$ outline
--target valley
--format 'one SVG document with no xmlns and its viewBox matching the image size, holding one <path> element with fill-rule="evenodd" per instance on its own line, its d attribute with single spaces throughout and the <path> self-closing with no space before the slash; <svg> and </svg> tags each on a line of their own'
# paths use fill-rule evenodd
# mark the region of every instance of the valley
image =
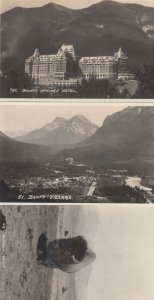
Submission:
<svg viewBox="0 0 154 300">
<path fill-rule="evenodd" d="M 1 201 L 50 202 L 73 202 L 80 203 L 84 202 L 117 203 L 150 203 L 154 201 L 154 185 L 153 181 L 154 165 L 154 108 L 149 106 L 135 106 L 124 108 L 104 117 L 103 126 L 97 126 L 86 117 L 78 114 L 68 119 L 57 117 L 51 122 L 24 135 L 13 139 L 1 132 L 0 139 L 1 150 L 0 153 L 0 195 Z M 104 106 L 100 106 L 99 113 L 103 113 Z"/>
<path fill-rule="evenodd" d="M 22 202 L 51 202 L 55 203 L 59 202 L 66 203 L 80 203 L 84 202 L 92 203 L 96 202 L 101 203 L 149 203 L 154 202 L 154 185 L 150 185 L 147 187 L 139 184 L 142 178 L 134 174 L 134 177 L 132 171 L 123 169 L 111 169 L 100 167 L 91 168 L 86 165 L 73 165 L 64 164 L 60 166 L 58 164 L 51 167 L 48 163 L 48 168 L 42 165 L 38 174 L 38 168 L 34 176 L 29 175 L 33 173 L 29 170 L 28 174 L 21 171 L 18 174 L 16 168 L 13 169 L 10 176 L 8 177 L 10 166 L 1 166 L 4 180 L 0 182 L 0 190 L 2 191 L 3 186 L 3 192 L 0 197 L 2 201 L 12 200 Z M 4 183 L 4 181 L 7 187 L 4 192 Z M 146 180 L 147 176 L 144 176 L 144 180 Z M 21 170 L 23 169 L 21 164 Z"/>
</svg>

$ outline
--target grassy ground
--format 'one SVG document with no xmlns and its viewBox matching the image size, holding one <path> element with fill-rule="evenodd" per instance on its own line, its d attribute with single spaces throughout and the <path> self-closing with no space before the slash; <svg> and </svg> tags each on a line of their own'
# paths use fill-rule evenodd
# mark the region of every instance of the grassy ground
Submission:
<svg viewBox="0 0 154 300">
<path fill-rule="evenodd" d="M 4 232 L 0 231 L 0 268 L 1 272 L 0 289 L 0 299 L 3 300 L 50 300 L 53 270 L 37 265 L 36 255 L 37 243 L 39 235 L 44 232 L 47 232 L 47 237 L 51 240 L 56 238 L 58 214 L 58 207 L 54 206 L 2 206 L 1 209 L 6 218 L 7 224 L 7 228 Z"/>
</svg>

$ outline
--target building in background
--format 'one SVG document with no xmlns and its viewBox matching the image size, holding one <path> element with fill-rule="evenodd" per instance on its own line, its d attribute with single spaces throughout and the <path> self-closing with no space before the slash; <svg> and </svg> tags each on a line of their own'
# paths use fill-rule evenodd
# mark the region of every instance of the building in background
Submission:
<svg viewBox="0 0 154 300">
<path fill-rule="evenodd" d="M 117 65 L 117 61 L 114 57 L 110 56 L 97 56 L 95 57 L 82 57 L 80 61 L 79 62 L 80 69 L 82 73 L 82 77 L 88 80 L 89 79 L 92 77 L 94 77 L 97 79 L 102 79 L 106 78 L 108 79 L 112 78 L 117 78 L 117 71 L 118 73 Z"/>
<path fill-rule="evenodd" d="M 117 53 L 116 52 L 114 56 L 117 62 L 117 73 L 118 79 L 131 79 L 133 75 L 130 73 L 128 63 L 128 58 L 122 50 L 121 47 Z"/>
<path fill-rule="evenodd" d="M 25 65 L 25 73 L 27 73 L 30 78 L 32 78 L 35 84 L 43 85 L 56 86 L 74 86 L 81 82 L 81 79 L 85 79 L 88 80 L 93 77 L 97 79 L 123 79 L 123 80 L 132 78 L 132 74 L 129 72 L 128 63 L 128 58 L 120 48 L 118 52 L 113 55 L 115 56 L 106 56 L 84 57 L 78 59 L 75 53 L 73 45 L 62 45 L 62 46 L 55 55 L 40 55 L 39 49 L 36 49 L 33 55 L 26 60 Z"/>
<path fill-rule="evenodd" d="M 82 77 L 88 80 L 92 77 L 94 77 L 97 79 L 106 79 L 104 78 L 111 79 L 123 79 L 123 80 L 132 78 L 133 75 L 130 73 L 128 65 L 128 58 L 122 50 L 121 47 L 118 52 L 113 55 L 115 56 L 104 56 L 86 57 L 82 57 L 79 62 L 80 69 L 82 73 Z"/>
<path fill-rule="evenodd" d="M 63 45 L 59 50 L 57 54 L 55 55 L 40 55 L 40 53 L 38 49 L 36 49 L 33 55 L 27 59 L 26 58 L 25 67 L 25 71 L 28 75 L 28 76 L 32 78 L 35 84 L 48 85 L 63 85 L 63 84 L 67 86 L 76 84 L 76 80 L 74 79 L 78 77 L 78 64 L 76 56 L 74 50 L 73 46 L 67 46 Z M 69 82 L 70 78 L 72 80 Z"/>
</svg>

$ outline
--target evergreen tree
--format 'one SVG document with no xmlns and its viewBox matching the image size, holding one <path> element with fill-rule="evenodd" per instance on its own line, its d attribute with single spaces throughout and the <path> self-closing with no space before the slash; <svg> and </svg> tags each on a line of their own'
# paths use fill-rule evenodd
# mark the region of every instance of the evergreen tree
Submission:
<svg viewBox="0 0 154 300">
<path fill-rule="evenodd" d="M 3 200 L 3 197 L 7 196 L 7 195 L 9 192 L 9 188 L 7 184 L 2 180 L 0 182 L 0 199 Z"/>
<path fill-rule="evenodd" d="M 154 50 L 153 52 L 153 57 L 152 64 L 148 64 L 144 65 L 143 71 L 139 70 L 137 70 L 136 75 L 137 81 L 138 79 L 138 85 L 139 83 L 138 89 L 135 95 L 134 94 L 134 98 L 152 99 L 154 99 Z"/>
</svg>

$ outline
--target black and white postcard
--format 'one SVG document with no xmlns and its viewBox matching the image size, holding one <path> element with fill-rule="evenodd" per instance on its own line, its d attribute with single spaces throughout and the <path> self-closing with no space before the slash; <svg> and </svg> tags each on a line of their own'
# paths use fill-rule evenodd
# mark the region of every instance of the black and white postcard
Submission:
<svg viewBox="0 0 154 300">
<path fill-rule="evenodd" d="M 1 102 L 0 111 L 0 200 L 8 202 L 42 202 L 95 203 L 154 203 L 154 106 L 130 106 L 127 104 L 90 104 L 36 103 L 11 103 Z"/>
<path fill-rule="evenodd" d="M 97 205 L 75 206 L 0 206 L 0 266 L 1 272 L 0 289 L 1 299 L 14 300 L 33 300 L 37 299 L 54 300 L 99 300 L 103 299 L 118 300 L 147 300 L 154 300 L 154 237 L 154 210 L 147 206 L 134 208 L 133 206 L 108 206 Z"/>
<path fill-rule="evenodd" d="M 85 99 L 93 98 L 114 99 L 124 98 L 154 99 L 154 7 L 154 0 L 123 0 L 119 1 L 81 0 L 74 1 L 70 0 L 55 0 L 51 3 L 47 0 L 1 0 L 1 59 L 0 64 L 1 98 L 47 98 L 51 99 L 62 98 L 67 98 L 72 99 L 76 98 Z"/>
</svg>

